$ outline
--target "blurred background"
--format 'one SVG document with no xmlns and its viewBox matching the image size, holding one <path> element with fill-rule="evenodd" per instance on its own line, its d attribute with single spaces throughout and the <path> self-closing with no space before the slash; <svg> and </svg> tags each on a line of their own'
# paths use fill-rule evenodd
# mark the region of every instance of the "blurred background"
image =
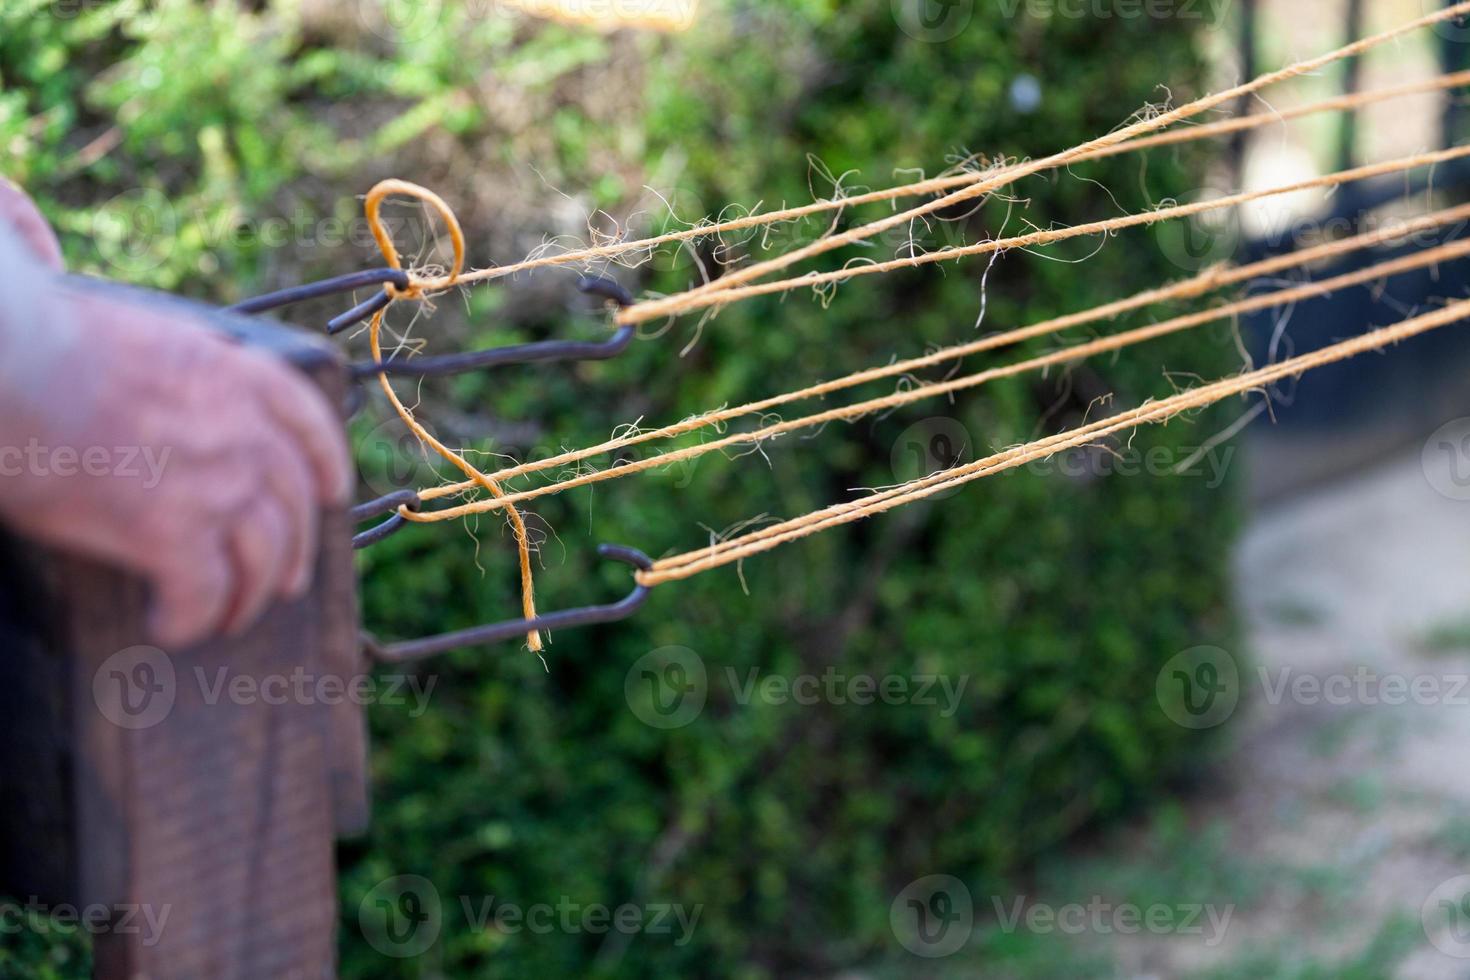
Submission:
<svg viewBox="0 0 1470 980">
<path fill-rule="evenodd" d="M 1462 747 L 1470 730 L 1470 429 L 1465 346 L 1452 329 L 1260 395 L 1001 476 L 656 592 L 633 621 L 554 637 L 543 661 L 523 649 L 464 650 L 425 664 L 426 704 L 373 705 L 374 827 L 341 846 L 341 974 L 350 978 L 565 976 L 647 977 L 1356 978 L 1470 976 L 1469 835 Z M 35 196 L 60 232 L 73 269 L 221 302 L 376 263 L 359 198 L 377 179 L 401 175 L 441 193 L 464 222 L 474 265 L 888 185 L 963 162 L 1045 155 L 1113 129 L 1147 106 L 1186 100 L 1422 15 L 1438 0 L 714 0 L 567 5 L 466 0 L 7 0 L 0 7 L 0 170 Z M 449 444 L 524 459 L 602 440 L 624 422 L 663 423 L 1119 298 L 1232 258 L 1243 262 L 1464 200 L 1462 173 L 1449 170 L 1275 201 L 1212 221 L 1152 229 L 853 281 L 827 296 L 767 297 L 656 329 L 612 362 L 509 369 L 420 387 L 417 411 Z M 594 558 L 598 542 L 683 551 L 759 514 L 787 517 L 1077 424 L 1104 395 L 1118 408 L 1333 341 L 1465 292 L 1463 264 L 1135 347 L 1116 356 L 784 440 L 738 460 L 713 457 L 537 502 L 541 602 L 551 609 L 620 595 L 627 578 Z M 1456 142 L 1458 98 L 1427 94 L 1261 129 L 1245 140 L 1190 143 L 1035 176 L 999 199 L 846 253 L 879 258 L 1296 180 Z M 364 621 L 382 637 L 413 637 L 514 615 L 515 565 L 507 529 L 487 518 L 471 525 L 415 527 L 362 555 Z M 550 269 L 441 298 L 430 317 L 395 311 L 394 330 L 432 353 L 605 332 L 606 314 L 575 291 L 576 270 Z M 1243 109 L 1262 112 L 1465 67 L 1467 29 L 1450 23 L 1276 89 Z M 636 291 L 671 291 L 826 232 L 818 221 L 671 248 L 602 270 Z M 365 496 L 442 478 L 374 395 L 353 425 Z M 86 941 L 33 914 L 0 935 L 0 977 L 85 977 Z M 440 231 L 418 208 L 393 209 L 398 247 L 421 262 L 444 261 Z M 383 930 L 369 911 L 410 892 L 429 913 L 421 929 Z M 847 226 L 886 213 L 880 204 L 843 213 Z M 1189 680 L 1204 684 L 1209 711 L 1193 712 Z M 323 306 L 296 319 L 312 329 L 337 309 Z M 1001 360 L 1052 349 L 1046 338 Z"/>
</svg>

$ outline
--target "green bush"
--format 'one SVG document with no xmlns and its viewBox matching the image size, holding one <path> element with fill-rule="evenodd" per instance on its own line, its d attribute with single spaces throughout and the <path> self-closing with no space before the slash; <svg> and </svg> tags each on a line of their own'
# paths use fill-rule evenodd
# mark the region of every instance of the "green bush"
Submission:
<svg viewBox="0 0 1470 980">
<path fill-rule="evenodd" d="M 1200 761 L 1201 737 L 1171 723 L 1154 698 L 1157 671 L 1177 651 L 1230 636 L 1225 563 L 1235 520 L 1229 492 L 1200 477 L 1113 474 L 1085 480 L 1029 469 L 804 541 L 732 568 L 660 588 L 632 622 L 555 636 L 545 662 L 515 647 L 457 652 L 419 668 L 436 682 L 429 710 L 373 709 L 375 826 L 342 850 L 343 976 L 786 976 L 898 955 L 889 904 L 910 880 L 935 872 L 961 876 L 978 896 L 1078 830 L 1122 811 Z M 432 185 L 463 211 L 477 262 L 510 258 L 530 240 L 564 231 L 553 186 L 582 206 L 625 215 L 650 184 L 690 218 L 732 202 L 797 203 L 831 191 L 823 174 L 873 186 L 956 153 L 1044 154 L 1111 128 L 1147 101 L 1200 89 L 1193 21 L 1004 16 L 1005 5 L 978 4 L 966 29 L 939 43 L 905 32 L 888 1 L 734 0 L 709 5 L 697 30 L 670 38 L 603 36 L 446 6 L 442 28 L 395 43 L 359 29 L 297 17 L 295 5 L 155 4 L 142 22 L 104 6 L 77 20 L 24 19 L 22 34 L 0 32 L 0 142 L 32 130 L 21 165 L 81 263 L 110 268 L 86 240 L 98 202 L 142 186 L 174 201 L 182 239 L 139 278 L 216 298 L 369 261 L 369 249 L 270 248 L 246 235 L 222 245 L 204 223 L 297 208 L 342 217 L 372 180 L 395 171 Z M 938 266 L 846 283 L 824 306 L 803 294 L 747 302 L 704 324 L 691 316 L 611 362 L 502 370 L 426 390 L 423 414 L 453 440 L 516 455 L 597 441 L 628 419 L 663 422 L 974 337 L 983 292 L 986 331 L 1087 307 L 1177 275 L 1150 232 L 1129 232 L 1103 246 L 1086 240 L 1032 255 Z M 610 483 L 543 501 L 540 600 L 547 609 L 620 595 L 628 576 L 592 554 L 603 540 L 671 552 L 759 514 L 789 516 L 912 476 L 904 455 L 934 433 L 958 434 L 969 457 L 1077 422 L 1108 391 L 1122 407 L 1171 390 L 1171 372 L 1215 376 L 1233 362 L 1231 337 L 1217 329 L 1156 343 L 1056 376 L 1024 379 L 770 445 L 764 453 Z M 470 528 L 415 527 L 362 556 L 364 617 L 383 636 L 414 636 L 507 617 L 517 608 L 508 535 L 489 518 Z M 1207 157 L 1197 148 L 1107 161 L 1025 181 L 1026 207 L 999 202 L 914 230 L 928 245 L 1133 211 L 1200 186 Z M 554 336 L 597 336 L 601 325 L 573 300 L 570 276 L 556 272 L 474 292 L 415 329 L 436 350 Z M 674 935 L 474 929 L 460 897 L 471 904 L 679 905 L 700 915 L 688 943 Z M 741 704 L 747 677 L 822 675 L 830 669 L 851 677 L 937 675 L 966 685 L 956 712 L 914 704 Z M 394 960 L 364 941 L 358 909 L 398 874 L 429 878 L 444 903 L 440 934 L 426 954 Z M 694 651 L 709 678 L 704 710 L 683 728 L 655 729 L 632 711 L 624 682 L 640 657 L 671 647 Z M 708 242 L 617 275 L 644 288 L 675 291 L 728 254 Z M 1225 424 L 1211 412 L 1137 435 L 1130 447 L 1178 460 Z M 381 404 L 358 424 L 370 483 L 392 480 L 382 452 Z M 81 136 L 119 126 L 121 145 L 79 173 L 64 169 Z M 148 86 L 153 66 L 217 72 L 176 90 Z M 1029 115 L 1013 107 L 1010 86 L 1023 74 L 1041 80 L 1041 106 Z M 805 224 L 773 233 L 781 244 L 822 230 Z"/>
</svg>

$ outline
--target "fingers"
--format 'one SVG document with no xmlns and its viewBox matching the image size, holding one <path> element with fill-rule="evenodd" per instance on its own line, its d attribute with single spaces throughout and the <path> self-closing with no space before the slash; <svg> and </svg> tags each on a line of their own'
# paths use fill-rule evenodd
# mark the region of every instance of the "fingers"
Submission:
<svg viewBox="0 0 1470 980">
<path fill-rule="evenodd" d="M 271 599 L 284 591 L 281 586 L 291 554 L 291 522 L 282 503 L 272 494 L 263 494 L 252 500 L 231 531 L 230 546 L 233 568 L 233 594 L 221 626 L 222 632 L 232 635 L 240 633 L 255 621 Z"/>
<path fill-rule="evenodd" d="M 316 476 L 319 493 L 315 499 L 323 503 L 346 503 L 350 495 L 354 477 L 341 420 L 321 392 L 306 379 L 292 370 L 253 352 L 248 355 L 257 362 L 256 373 L 257 388 L 272 418 L 294 436 L 303 450 Z"/>
<path fill-rule="evenodd" d="M 133 519 L 114 524 L 124 565 L 147 574 L 155 589 L 149 624 L 158 643 L 179 646 L 194 644 L 221 631 L 237 633 L 248 628 L 274 600 L 300 596 L 309 587 L 318 552 L 322 505 L 346 504 L 355 478 L 342 422 L 326 397 L 300 372 L 266 354 L 225 343 L 208 332 L 147 311 L 129 318 L 121 307 L 100 311 L 95 329 L 113 334 L 108 356 L 99 360 L 103 406 L 91 423 L 99 429 L 117 430 L 113 442 L 167 447 L 176 454 L 159 484 L 150 488 L 127 486 L 116 508 Z M 111 500 L 100 485 L 87 492 Z M 160 374 L 159 363 L 176 368 Z"/>
<path fill-rule="evenodd" d="M 55 271 L 63 271 L 64 265 L 60 246 L 53 230 L 30 198 L 14 184 L 0 176 L 0 224 L 7 225 L 17 233 L 22 241 L 42 264 Z"/>
<path fill-rule="evenodd" d="M 263 466 L 267 491 L 284 519 L 287 559 L 280 572 L 277 592 L 284 597 L 298 597 L 309 587 L 317 550 L 320 516 L 315 482 L 310 468 L 284 432 L 269 441 L 262 450 L 260 460 Z"/>
<path fill-rule="evenodd" d="M 236 635 L 249 628 L 274 599 L 299 597 L 309 584 L 317 551 L 320 518 L 311 474 L 285 433 L 274 433 L 253 451 L 262 470 L 262 485 L 239 512 L 221 526 L 223 558 L 211 552 L 197 569 L 179 550 L 155 578 L 156 596 L 151 631 L 160 643 L 185 646 L 217 633 Z"/>
<path fill-rule="evenodd" d="M 178 567 L 168 568 L 155 575 L 153 601 L 149 616 L 149 631 L 158 644 L 166 648 L 189 647 L 215 632 L 225 615 L 231 598 L 231 568 L 223 540 L 217 537 L 199 542 L 197 557 L 188 568 Z"/>
</svg>

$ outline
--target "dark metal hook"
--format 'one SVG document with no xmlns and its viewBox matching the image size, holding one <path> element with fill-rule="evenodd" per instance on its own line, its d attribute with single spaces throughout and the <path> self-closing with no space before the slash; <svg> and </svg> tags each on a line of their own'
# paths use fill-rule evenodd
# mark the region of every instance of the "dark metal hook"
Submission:
<svg viewBox="0 0 1470 980">
<path fill-rule="evenodd" d="M 394 376 L 433 377 L 464 373 L 487 368 L 518 364 L 575 360 L 605 360 L 620 354 L 636 336 L 636 327 L 626 325 L 619 328 L 608 340 L 599 342 L 547 341 L 516 345 L 458 354 L 416 358 L 392 359 L 382 362 L 358 362 L 351 366 L 353 377 L 359 380 L 381 374 Z M 609 278 L 598 276 L 584 276 L 578 280 L 578 288 L 585 293 L 601 297 L 621 307 L 632 305 L 633 298 L 624 287 Z M 355 309 L 337 319 L 341 320 L 357 314 Z"/>
<path fill-rule="evenodd" d="M 610 359 L 623 351 L 636 335 L 636 327 L 624 326 L 619 328 L 609 340 L 601 342 L 549 341 L 509 346 L 459 354 L 403 359 L 392 358 L 381 363 L 367 361 L 354 363 L 351 367 L 353 377 L 359 380 L 381 374 L 396 376 L 435 377 L 465 373 L 476 370 L 507 365 L 554 361 Z"/>
<path fill-rule="evenodd" d="M 535 618 L 507 621 L 410 641 L 383 645 L 370 636 L 364 636 L 364 647 L 369 656 L 382 662 L 401 663 L 420 659 L 460 647 L 475 646 L 507 641 L 534 631 L 545 631 L 621 621 L 634 614 L 645 603 L 651 588 L 638 583 L 630 594 L 619 602 L 607 605 L 582 607 L 541 615 Z M 643 552 L 625 546 L 603 545 L 597 549 L 601 557 L 625 563 L 639 570 L 649 570 L 653 563 Z"/>
<path fill-rule="evenodd" d="M 399 513 L 401 506 L 417 512 L 422 503 L 418 493 L 405 489 L 394 492 L 356 506 L 350 512 L 351 522 L 355 525 L 386 513 L 392 513 L 391 517 L 367 531 L 355 535 L 353 539 L 353 550 L 360 550 L 384 540 L 399 531 L 410 522 Z"/>
<path fill-rule="evenodd" d="M 369 318 L 387 306 L 392 300 L 392 296 L 385 289 L 374 294 L 368 299 L 358 304 L 351 309 L 327 321 L 327 334 L 334 335 L 355 324 Z"/>
<path fill-rule="evenodd" d="M 617 603 L 566 610 L 536 617 L 482 626 L 413 641 L 382 645 L 366 634 L 363 643 L 369 655 L 380 661 L 404 663 L 460 647 L 502 642 L 527 633 L 619 621 L 633 615 L 647 599 L 650 588 L 638 583 L 630 594 Z M 446 375 L 511 364 L 612 358 L 626 349 L 637 332 L 633 326 L 620 326 L 608 340 L 600 342 L 546 341 L 456 355 L 351 365 L 355 381 L 378 374 L 426 376 Z M 344 275 L 254 298 L 229 308 L 239 313 L 258 313 L 300 301 L 388 282 L 403 290 L 410 285 L 408 274 L 398 269 L 377 269 Z M 392 516 L 353 538 L 353 549 L 361 549 L 386 539 L 409 523 L 399 509 L 419 510 L 421 499 L 413 490 L 399 490 L 354 507 L 349 514 L 354 525 L 388 513 Z M 578 280 L 578 289 L 624 308 L 633 304 L 633 296 L 612 278 L 586 275 Z M 366 300 L 328 322 L 327 333 L 335 333 L 378 312 L 393 300 L 384 288 Z M 653 563 L 643 552 L 623 546 L 601 545 L 598 555 L 647 571 Z"/>
<path fill-rule="evenodd" d="M 225 309 L 232 312 L 254 314 L 324 296 L 375 285 L 390 283 L 401 289 L 408 288 L 410 281 L 409 275 L 401 269 L 383 268 L 359 271 L 285 289 L 246 300 Z M 391 299 L 386 290 L 376 292 L 374 298 L 354 308 L 354 312 L 380 299 L 383 306 Z"/>
<path fill-rule="evenodd" d="M 637 334 L 633 326 L 621 326 L 608 340 L 599 342 L 545 341 L 459 354 L 409 359 L 390 359 L 382 364 L 362 361 L 351 366 L 351 376 L 358 381 L 381 374 L 393 376 L 437 377 L 514 364 L 579 360 L 604 360 L 622 353 Z M 407 271 L 384 267 L 347 274 L 259 296 L 227 308 L 233 312 L 253 314 L 336 293 L 351 291 L 368 286 L 391 284 L 403 290 L 411 284 Z M 327 322 L 327 334 L 336 334 L 382 310 L 393 300 L 387 289 L 380 289 L 367 299 Z M 588 275 L 578 279 L 578 289 L 625 308 L 634 302 L 632 295 L 616 281 L 606 277 Z"/>
</svg>

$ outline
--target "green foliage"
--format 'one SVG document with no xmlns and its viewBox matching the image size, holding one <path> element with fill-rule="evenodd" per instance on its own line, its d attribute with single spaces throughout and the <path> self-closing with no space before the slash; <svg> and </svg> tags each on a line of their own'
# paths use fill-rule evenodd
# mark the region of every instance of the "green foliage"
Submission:
<svg viewBox="0 0 1470 980">
<path fill-rule="evenodd" d="M 0 980 L 83 980 L 91 976 L 91 958 L 85 932 L 76 919 L 62 920 L 47 915 L 22 901 L 0 898 Z"/>
<path fill-rule="evenodd" d="M 661 588 L 632 623 L 555 637 L 545 664 L 522 650 L 462 651 L 421 667 L 436 683 L 428 712 L 374 708 L 375 822 L 369 838 L 342 847 L 344 977 L 511 976 L 767 977 L 837 968 L 894 952 L 888 906 L 909 880 L 942 871 L 983 888 L 1084 827 L 1119 813 L 1201 762 L 1202 736 L 1173 725 L 1154 700 L 1158 668 L 1182 648 L 1230 641 L 1225 561 L 1234 521 L 1229 492 L 1197 476 L 1110 473 L 1075 479 L 1055 470 L 1025 470 L 776 551 L 733 569 Z M 925 43 L 902 31 L 887 0 L 853 3 L 735 0 L 709 7 L 700 28 L 675 38 L 608 38 L 561 26 L 528 27 L 476 5 L 445 5 L 440 29 L 392 38 L 302 20 L 294 4 L 103 6 L 73 20 L 16 17 L 0 30 L 0 146 L 28 134 L 19 174 L 63 229 L 74 261 L 119 274 L 92 246 L 98 204 L 124 191 L 168 200 L 178 232 L 145 240 L 129 278 L 227 299 L 259 283 L 352 267 L 370 254 L 284 248 L 210 231 L 262 213 L 344 214 L 373 179 L 396 170 L 430 183 L 463 211 L 472 243 L 508 240 L 489 172 L 535 173 L 585 206 L 625 215 L 649 183 L 689 219 L 734 202 L 797 203 L 832 191 L 823 173 L 875 187 L 956 153 L 1044 154 L 1109 129 L 1147 101 L 1199 88 L 1190 22 L 1009 17 L 986 3 L 953 40 Z M 846 283 L 824 306 L 801 294 L 746 303 L 701 326 L 693 317 L 612 362 L 505 371 L 428 390 L 424 415 L 485 450 L 520 454 L 597 441 L 626 419 L 671 420 L 973 337 L 984 291 L 986 331 L 1083 308 L 1177 275 L 1147 231 L 1106 243 L 1076 242 L 1048 253 L 1083 265 L 1020 256 L 936 267 Z M 603 599 L 627 589 L 626 571 L 598 564 L 592 547 L 603 540 L 680 551 L 757 514 L 792 515 L 915 475 L 904 460 L 934 432 L 957 433 L 968 458 L 1077 421 L 1107 391 L 1123 406 L 1172 390 L 1161 368 L 1211 377 L 1232 363 L 1229 334 L 1205 330 L 1049 379 L 1026 379 L 772 445 L 762 454 L 671 470 L 548 499 L 536 515 L 550 529 L 539 590 L 546 609 Z M 364 618 L 383 636 L 414 636 L 506 617 L 515 610 L 513 565 L 502 526 L 484 519 L 475 542 L 453 527 L 414 528 L 362 557 Z M 1094 164 L 1026 182 L 1026 223 L 1073 223 L 1144 207 L 1202 184 L 1200 150 Z M 598 322 L 561 304 L 571 278 L 555 274 L 446 303 L 419 331 L 441 349 L 549 336 L 596 336 Z M 493 898 L 504 905 L 680 905 L 701 915 L 687 944 L 676 935 L 473 929 L 462 906 Z M 919 704 L 742 703 L 741 678 L 820 676 L 831 668 L 849 677 L 938 675 L 967 685 L 954 713 Z M 692 649 L 707 669 L 708 703 L 688 726 L 657 730 L 629 709 L 624 680 L 639 657 L 670 645 Z M 387 958 L 364 940 L 358 909 L 397 874 L 429 878 L 444 903 L 439 939 L 422 957 Z M 998 202 L 911 231 L 927 247 L 1022 229 L 1022 211 Z M 1182 461 L 1223 423 L 1212 413 L 1139 434 L 1130 447 Z M 687 250 L 660 256 L 624 281 L 672 292 L 698 276 Z M 1043 104 L 1030 116 L 1013 109 L 1007 92 L 1022 73 L 1042 80 Z M 76 170 L 77 145 L 111 126 L 122 132 L 119 148 Z M 373 434 L 379 415 L 361 425 L 365 476 L 392 479 Z M 771 245 L 809 239 L 825 225 L 774 229 Z M 538 217 L 561 200 L 533 180 L 533 190 Z M 697 255 L 708 266 L 725 254 L 706 244 Z M 536 236 L 568 230 L 546 218 Z"/>
</svg>

